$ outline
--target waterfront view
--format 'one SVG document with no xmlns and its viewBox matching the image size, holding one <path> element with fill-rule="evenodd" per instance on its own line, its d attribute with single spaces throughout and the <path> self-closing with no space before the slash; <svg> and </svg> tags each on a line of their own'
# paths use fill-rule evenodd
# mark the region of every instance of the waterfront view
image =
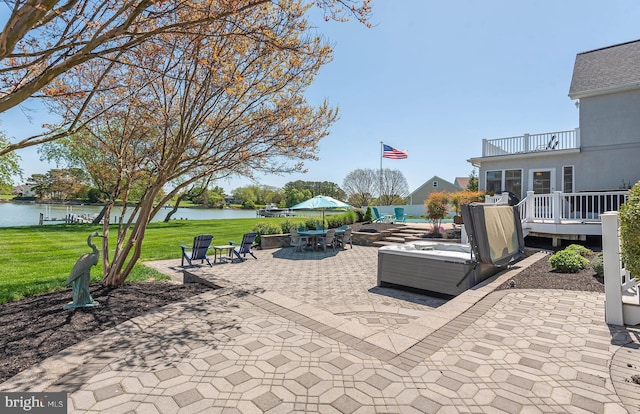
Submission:
<svg viewBox="0 0 640 414">
<path fill-rule="evenodd" d="M 94 205 L 73 205 L 14 203 L 0 203 L 0 227 L 39 225 L 40 212 L 47 218 L 54 218 L 62 221 L 46 221 L 42 224 L 57 224 L 62 222 L 67 214 L 93 217 L 101 211 L 102 207 Z M 179 208 L 171 219 L 180 220 L 205 220 L 247 218 L 256 218 L 256 210 L 228 209 Z M 159 214 L 151 220 L 155 222 L 163 221 L 170 209 L 164 207 Z M 111 215 L 111 220 L 115 221 L 120 213 L 120 208 L 115 208 Z"/>
</svg>

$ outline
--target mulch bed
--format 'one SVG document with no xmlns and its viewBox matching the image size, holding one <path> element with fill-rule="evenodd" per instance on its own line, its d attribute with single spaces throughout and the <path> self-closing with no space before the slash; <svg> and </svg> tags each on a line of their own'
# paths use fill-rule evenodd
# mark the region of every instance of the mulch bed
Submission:
<svg viewBox="0 0 640 414">
<path fill-rule="evenodd" d="M 100 306 L 66 310 L 62 307 L 70 302 L 72 294 L 71 289 L 62 290 L 39 295 L 0 305 L 0 352 L 3 356 L 0 360 L 0 382 L 76 343 L 137 316 L 145 314 L 151 310 L 210 290 L 210 288 L 197 284 L 184 285 L 168 282 L 145 282 L 141 283 L 128 283 L 118 288 L 110 288 L 97 284 L 90 286 L 93 299 L 99 302 Z"/>
<path fill-rule="evenodd" d="M 500 290 L 516 288 L 523 289 L 558 289 L 582 291 L 599 292 L 604 293 L 604 279 L 600 277 L 590 268 L 583 269 L 576 273 L 562 273 L 554 271 L 548 261 L 549 256 L 546 256 L 498 287 L 496 290 Z M 531 254 L 536 251 L 527 248 L 527 254 Z"/>
<path fill-rule="evenodd" d="M 130 283 L 118 288 L 108 288 L 98 284 L 92 286 L 91 292 L 94 299 L 101 304 L 97 307 L 68 310 L 63 310 L 63 306 L 71 300 L 71 290 L 69 289 L 44 294 L 0 305 L 0 352 L 3 356 L 0 360 L 0 382 L 76 343 L 134 317 L 144 314 L 153 309 L 206 292 L 211 288 L 196 284 L 182 285 L 169 282 L 146 282 L 144 283 Z M 604 292 L 603 281 L 595 276 L 593 271 L 589 269 L 573 274 L 562 274 L 552 271 L 548 263 L 548 256 L 523 271 L 497 289 L 560 289 Z M 376 223 L 361 227 L 384 229 L 395 225 L 382 223 Z"/>
</svg>

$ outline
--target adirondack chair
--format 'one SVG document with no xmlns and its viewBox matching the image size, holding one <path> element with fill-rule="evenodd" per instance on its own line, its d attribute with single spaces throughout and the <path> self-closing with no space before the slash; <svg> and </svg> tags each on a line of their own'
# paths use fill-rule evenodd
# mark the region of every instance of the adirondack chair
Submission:
<svg viewBox="0 0 640 414">
<path fill-rule="evenodd" d="M 233 249 L 232 252 L 234 255 L 236 260 L 241 262 L 246 260 L 246 255 L 249 254 L 255 259 L 257 258 L 252 251 L 253 245 L 257 237 L 257 233 L 252 232 L 250 233 L 245 233 L 241 242 L 237 242 L 229 241 L 230 245 L 239 245 Z"/>
<path fill-rule="evenodd" d="M 380 214 L 377 208 L 378 207 L 372 207 L 372 211 L 374 215 L 374 219 L 373 222 L 381 223 L 386 221 L 386 216 Z"/>
<path fill-rule="evenodd" d="M 181 245 L 182 253 L 181 266 L 184 267 L 185 258 L 189 265 L 189 266 L 193 266 L 193 261 L 200 260 L 202 264 L 206 260 L 209 266 L 213 266 L 212 265 L 207 256 L 207 251 L 211 244 L 213 237 L 212 235 L 199 235 L 194 238 L 192 249 L 188 251 L 189 247 L 185 245 Z"/>
<path fill-rule="evenodd" d="M 394 222 L 406 222 L 407 215 L 405 214 L 404 213 L 404 208 L 396 207 L 394 210 L 395 215 L 394 216 Z"/>
</svg>

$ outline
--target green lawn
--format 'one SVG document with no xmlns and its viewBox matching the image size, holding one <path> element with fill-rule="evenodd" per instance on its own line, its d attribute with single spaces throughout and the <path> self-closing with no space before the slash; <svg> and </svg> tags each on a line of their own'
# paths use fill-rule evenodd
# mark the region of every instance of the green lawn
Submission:
<svg viewBox="0 0 640 414">
<path fill-rule="evenodd" d="M 63 288 L 67 277 L 75 262 L 82 254 L 90 252 L 90 248 L 86 245 L 87 236 L 93 231 L 101 231 L 101 226 L 78 224 L 51 225 L 0 228 L 0 303 L 19 299 L 23 297 Z M 214 234 L 213 244 L 227 244 L 229 240 L 240 241 L 244 233 L 251 231 L 256 223 L 268 221 L 281 222 L 282 218 L 252 218 L 244 219 L 172 221 L 168 223 L 150 223 L 144 239 L 141 261 L 181 258 L 180 244 L 191 246 L 195 234 Z M 153 279 L 166 279 L 166 277 L 138 263 L 127 281 L 139 281 Z M 92 281 L 100 281 L 102 272 L 102 261 L 92 269 Z M 113 228 L 110 236 L 115 237 L 117 229 Z M 95 242 L 100 243 L 101 239 L 95 238 Z"/>
</svg>

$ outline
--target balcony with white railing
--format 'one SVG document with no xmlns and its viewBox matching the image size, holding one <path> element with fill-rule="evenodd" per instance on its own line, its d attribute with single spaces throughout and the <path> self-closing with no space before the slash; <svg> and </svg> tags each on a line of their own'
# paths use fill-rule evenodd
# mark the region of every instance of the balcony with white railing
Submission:
<svg viewBox="0 0 640 414">
<path fill-rule="evenodd" d="M 580 138 L 579 127 L 573 130 L 552 132 L 537 134 L 525 134 L 521 136 L 493 139 L 483 139 L 483 145 L 482 156 L 485 157 L 539 153 L 547 153 L 550 151 L 556 151 L 580 148 Z"/>
</svg>

